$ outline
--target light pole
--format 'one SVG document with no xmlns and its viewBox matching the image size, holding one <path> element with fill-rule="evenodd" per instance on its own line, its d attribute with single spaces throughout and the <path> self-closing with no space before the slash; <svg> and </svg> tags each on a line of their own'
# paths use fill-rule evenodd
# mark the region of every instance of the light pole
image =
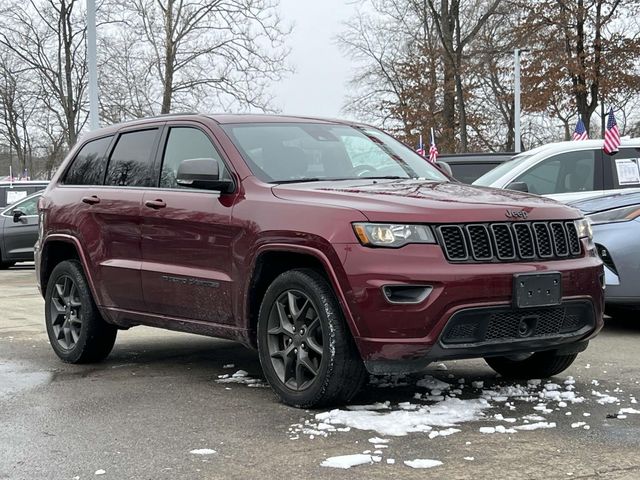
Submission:
<svg viewBox="0 0 640 480">
<path fill-rule="evenodd" d="M 95 0 L 86 0 L 87 12 L 87 50 L 89 77 L 89 123 L 91 131 L 99 128 L 99 116 L 98 91 L 96 50 L 97 52 L 96 41 L 96 23 Z"/>
<path fill-rule="evenodd" d="M 520 106 L 520 57 L 521 49 L 515 49 L 514 52 L 514 121 L 515 147 L 515 152 L 517 153 L 521 152 L 521 137 L 520 114 L 521 107 Z"/>
</svg>

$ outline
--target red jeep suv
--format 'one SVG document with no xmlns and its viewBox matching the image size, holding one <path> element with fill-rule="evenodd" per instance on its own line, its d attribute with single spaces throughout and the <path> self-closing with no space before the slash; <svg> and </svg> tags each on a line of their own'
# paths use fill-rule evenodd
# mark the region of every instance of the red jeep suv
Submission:
<svg viewBox="0 0 640 480">
<path fill-rule="evenodd" d="M 401 143 L 371 126 L 341 121 L 266 115 L 193 115 L 167 115 L 108 127 L 85 136 L 69 154 L 39 202 L 40 234 L 36 249 L 38 282 L 45 299 L 46 326 L 54 352 L 64 361 L 76 363 L 102 360 L 110 353 L 118 330 L 141 324 L 230 339 L 257 348 L 265 377 L 282 400 L 294 406 L 309 407 L 348 402 L 364 383 L 368 373 L 404 373 L 420 371 L 435 360 L 482 357 L 501 375 L 547 377 L 565 370 L 602 326 L 603 268 L 592 244 L 590 226 L 578 211 L 550 200 L 518 192 L 472 187 L 455 182 Z"/>
</svg>

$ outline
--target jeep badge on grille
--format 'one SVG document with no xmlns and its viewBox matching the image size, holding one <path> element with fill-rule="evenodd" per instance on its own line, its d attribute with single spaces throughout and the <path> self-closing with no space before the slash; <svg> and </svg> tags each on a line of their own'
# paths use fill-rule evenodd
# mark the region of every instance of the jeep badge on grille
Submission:
<svg viewBox="0 0 640 480">
<path fill-rule="evenodd" d="M 506 218 L 521 219 L 526 219 L 527 217 L 527 212 L 523 210 L 518 211 L 514 210 L 507 210 L 505 214 Z"/>
</svg>

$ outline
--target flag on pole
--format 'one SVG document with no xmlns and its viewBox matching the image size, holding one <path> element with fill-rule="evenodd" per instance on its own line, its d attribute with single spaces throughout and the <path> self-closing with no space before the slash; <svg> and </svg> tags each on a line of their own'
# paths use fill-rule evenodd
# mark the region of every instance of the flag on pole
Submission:
<svg viewBox="0 0 640 480">
<path fill-rule="evenodd" d="M 610 155 L 617 152 L 619 149 L 620 143 L 620 135 L 613 111 L 613 108 L 610 108 L 607 124 L 604 137 L 604 142 L 603 149 L 605 153 Z"/>
<path fill-rule="evenodd" d="M 420 155 L 424 157 L 425 155 L 425 151 L 424 147 L 422 134 L 420 134 L 418 143 L 416 148 L 416 152 Z"/>
<path fill-rule="evenodd" d="M 574 132 L 572 138 L 574 141 L 587 140 L 589 137 L 584 124 L 581 117 L 579 116 L 577 124 Z"/>
<path fill-rule="evenodd" d="M 429 155 L 428 159 L 431 163 L 435 163 L 437 160 L 438 152 L 437 147 L 435 142 L 435 138 L 433 130 L 433 128 L 431 128 L 431 139 L 429 151 Z"/>
</svg>

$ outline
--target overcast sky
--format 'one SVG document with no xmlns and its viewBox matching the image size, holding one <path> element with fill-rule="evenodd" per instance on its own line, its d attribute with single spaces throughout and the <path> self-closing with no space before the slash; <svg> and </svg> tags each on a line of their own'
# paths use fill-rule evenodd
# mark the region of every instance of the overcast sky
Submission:
<svg viewBox="0 0 640 480">
<path fill-rule="evenodd" d="M 342 23 L 355 13 L 355 7 L 352 0 L 280 0 L 280 11 L 284 20 L 295 23 L 294 30 L 288 42 L 292 50 L 289 60 L 296 72 L 274 88 L 277 106 L 282 109 L 282 113 L 335 117 L 345 117 L 340 111 L 343 104 L 351 70 L 349 61 L 344 57 L 336 44 L 335 38 L 342 28 Z"/>
</svg>

